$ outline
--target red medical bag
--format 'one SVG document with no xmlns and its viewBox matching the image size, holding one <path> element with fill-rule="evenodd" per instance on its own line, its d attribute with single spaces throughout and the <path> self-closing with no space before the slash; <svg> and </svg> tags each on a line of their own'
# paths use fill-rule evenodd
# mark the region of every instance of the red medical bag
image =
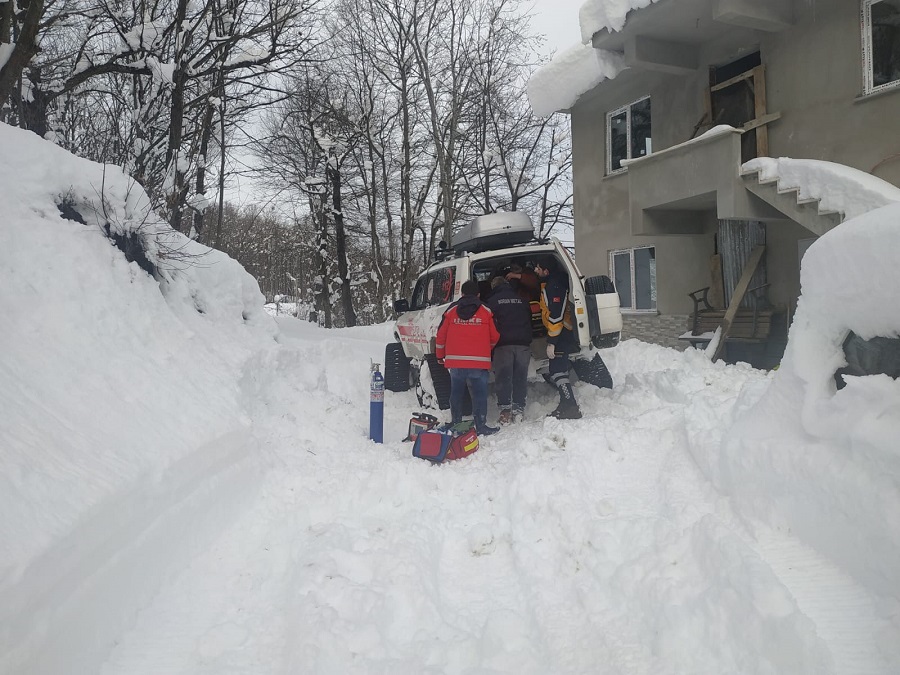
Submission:
<svg viewBox="0 0 900 675">
<path fill-rule="evenodd" d="M 413 456 L 431 461 L 436 464 L 445 461 L 463 458 L 469 456 L 479 449 L 479 439 L 474 429 L 469 429 L 456 435 L 451 431 L 428 430 L 418 433 L 412 451 Z"/>
<path fill-rule="evenodd" d="M 418 433 L 412 451 L 413 456 L 431 461 L 433 463 L 442 463 L 446 457 L 454 437 L 451 433 L 434 430 L 429 430 Z"/>
<path fill-rule="evenodd" d="M 451 460 L 458 459 L 469 456 L 478 450 L 479 446 L 479 439 L 474 429 L 471 429 L 466 432 L 453 438 L 449 448 L 445 460 Z"/>
</svg>

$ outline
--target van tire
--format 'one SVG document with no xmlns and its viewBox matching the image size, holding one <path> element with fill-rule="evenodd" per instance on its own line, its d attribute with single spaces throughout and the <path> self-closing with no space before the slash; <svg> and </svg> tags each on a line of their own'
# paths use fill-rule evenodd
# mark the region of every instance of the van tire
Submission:
<svg viewBox="0 0 900 675">
<path fill-rule="evenodd" d="M 433 354 L 426 354 L 420 366 L 419 386 L 417 386 L 417 395 L 421 406 L 428 407 L 434 407 L 435 402 L 439 410 L 447 410 L 450 406 L 450 398 L 451 384 L 449 371 L 437 361 L 437 357 Z M 421 369 L 427 369 L 435 392 L 425 392 L 421 384 Z"/>
<path fill-rule="evenodd" d="M 600 355 L 596 354 L 590 361 L 580 359 L 572 361 L 572 366 L 580 380 L 601 388 L 613 389 L 613 381 L 609 371 Z"/>
<path fill-rule="evenodd" d="M 598 349 L 606 349 L 616 347 L 620 340 L 620 332 L 615 332 L 591 337 L 591 342 L 594 347 Z"/>
<path fill-rule="evenodd" d="M 410 360 L 404 353 L 402 344 L 398 343 L 390 343 L 386 345 L 384 361 L 384 384 L 386 390 L 394 392 L 404 392 L 410 390 Z"/>
<path fill-rule="evenodd" d="M 420 405 L 433 408 L 436 398 L 437 408 L 441 410 L 450 410 L 450 400 L 451 384 L 449 371 L 442 365 L 437 362 L 437 357 L 433 354 L 426 354 L 420 366 L 419 381 L 416 391 Z M 421 368 L 427 368 L 435 391 L 427 393 L 421 385 Z M 462 415 L 472 415 L 472 402 L 468 387 L 464 393 L 462 408 Z"/>
</svg>

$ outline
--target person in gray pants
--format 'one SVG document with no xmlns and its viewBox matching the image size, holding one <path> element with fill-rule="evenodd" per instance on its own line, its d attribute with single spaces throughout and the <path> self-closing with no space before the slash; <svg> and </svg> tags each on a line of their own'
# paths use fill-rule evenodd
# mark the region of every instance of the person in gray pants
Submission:
<svg viewBox="0 0 900 675">
<path fill-rule="evenodd" d="M 532 334 L 530 305 L 506 280 L 503 276 L 496 276 L 491 280 L 492 292 L 486 303 L 493 313 L 494 319 L 500 338 L 494 351 L 492 361 L 498 405 L 500 411 L 499 424 L 504 425 L 523 420 L 526 402 L 528 369 L 530 363 Z"/>
</svg>

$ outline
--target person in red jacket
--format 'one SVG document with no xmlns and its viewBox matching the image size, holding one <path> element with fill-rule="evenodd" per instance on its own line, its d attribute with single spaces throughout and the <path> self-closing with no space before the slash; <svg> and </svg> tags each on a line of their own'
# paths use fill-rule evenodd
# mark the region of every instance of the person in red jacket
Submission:
<svg viewBox="0 0 900 675">
<path fill-rule="evenodd" d="M 493 434 L 500 429 L 487 426 L 487 409 L 488 377 L 491 366 L 491 351 L 500 338 L 490 309 L 482 304 L 478 297 L 478 283 L 470 279 L 461 286 L 462 298 L 444 313 L 436 336 L 436 355 L 439 363 L 443 364 L 450 371 L 451 383 L 450 405 L 452 424 L 462 422 L 462 408 L 465 389 L 469 387 L 472 399 L 476 433 L 483 435 Z"/>
</svg>

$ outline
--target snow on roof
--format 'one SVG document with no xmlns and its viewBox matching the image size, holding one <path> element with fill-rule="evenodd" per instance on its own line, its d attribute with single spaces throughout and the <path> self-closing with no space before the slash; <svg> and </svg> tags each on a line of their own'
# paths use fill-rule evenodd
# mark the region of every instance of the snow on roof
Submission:
<svg viewBox="0 0 900 675">
<path fill-rule="evenodd" d="M 627 15 L 630 11 L 646 7 L 659 0 L 587 0 L 579 10 L 579 18 L 583 43 L 588 44 L 596 32 L 606 29 L 612 31 L 620 31 L 624 27 Z"/>
<path fill-rule="evenodd" d="M 847 219 L 853 218 L 869 211 L 900 201 L 900 188 L 860 170 L 840 164 L 817 160 L 781 158 L 756 158 L 742 165 L 742 173 L 758 172 L 760 183 L 777 179 L 778 191 L 797 189 L 801 200 L 820 199 L 820 210 L 840 213 Z"/>
<path fill-rule="evenodd" d="M 645 7 L 658 0 L 588 0 L 580 9 L 579 17 L 583 44 L 579 44 L 559 53 L 546 65 L 536 71 L 527 84 L 527 94 L 535 115 L 546 116 L 558 111 L 567 110 L 584 94 L 605 80 L 615 78 L 625 67 L 623 57 L 618 53 L 594 49 L 591 45 L 591 39 L 594 33 L 605 28 L 614 31 L 623 29 L 628 11 Z"/>
<path fill-rule="evenodd" d="M 588 91 L 604 80 L 615 78 L 624 67 L 623 58 L 616 53 L 594 49 L 589 45 L 578 44 L 556 56 L 550 63 L 537 71 L 528 82 L 527 89 L 529 100 L 535 113 L 540 116 L 546 116 L 558 111 L 570 108 L 582 94 Z"/>
</svg>

